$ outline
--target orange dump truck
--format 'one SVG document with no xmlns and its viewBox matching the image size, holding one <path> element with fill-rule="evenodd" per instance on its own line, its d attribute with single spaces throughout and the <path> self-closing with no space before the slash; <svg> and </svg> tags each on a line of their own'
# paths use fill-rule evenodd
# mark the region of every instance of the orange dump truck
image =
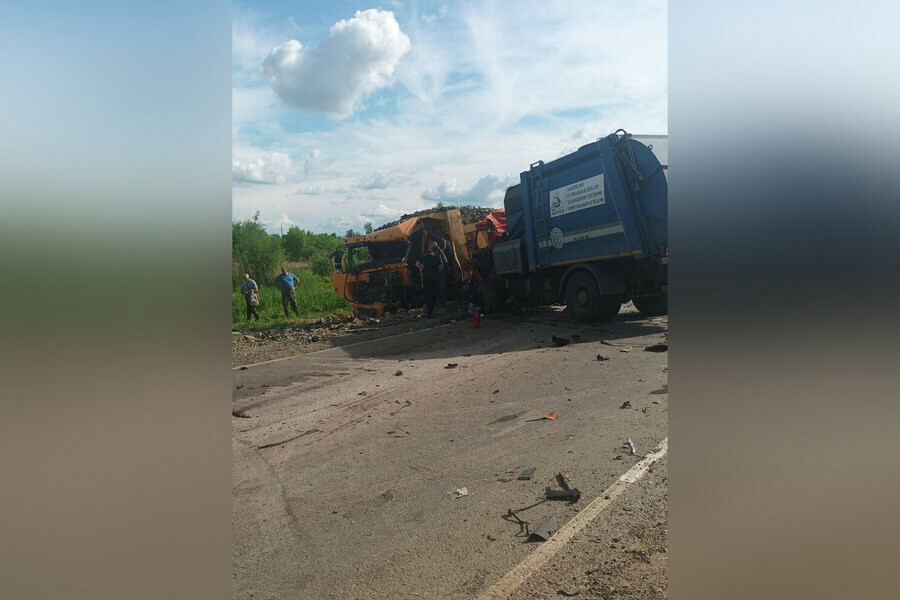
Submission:
<svg viewBox="0 0 900 600">
<path fill-rule="evenodd" d="M 333 253 L 331 259 L 332 280 L 335 292 L 342 295 L 353 304 L 356 314 L 363 317 L 380 317 L 387 311 L 391 312 L 399 308 L 420 306 L 425 299 L 416 262 L 423 254 L 432 240 L 438 241 L 447 259 L 446 286 L 447 295 L 456 295 L 471 277 L 469 260 L 477 249 L 487 246 L 487 234 L 476 231 L 475 223 L 464 224 L 459 208 L 449 208 L 416 215 L 366 235 L 346 238 L 344 249 Z"/>
</svg>

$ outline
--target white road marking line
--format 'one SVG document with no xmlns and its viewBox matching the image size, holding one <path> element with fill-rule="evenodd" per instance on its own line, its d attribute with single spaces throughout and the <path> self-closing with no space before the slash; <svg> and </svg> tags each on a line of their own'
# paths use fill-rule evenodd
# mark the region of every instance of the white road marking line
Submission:
<svg viewBox="0 0 900 600">
<path fill-rule="evenodd" d="M 478 600 L 499 600 L 507 598 L 536 571 L 539 569 L 579 532 L 617 498 L 628 486 L 641 478 L 648 470 L 651 464 L 667 453 L 667 437 L 660 442 L 657 450 L 649 453 L 594 500 L 561 528 L 547 541 L 523 560 L 481 596 Z"/>
<path fill-rule="evenodd" d="M 388 340 L 402 336 L 410 335 L 421 332 L 428 331 L 452 325 L 457 323 L 447 323 L 447 324 L 421 329 L 414 331 L 397 334 L 386 337 L 367 340 L 345 345 L 328 348 L 317 351 L 286 357 L 264 361 L 247 365 L 240 365 L 232 368 L 232 370 L 239 370 L 245 367 L 249 367 L 272 363 L 297 358 L 309 356 L 329 351 L 357 346 L 363 344 Z"/>
</svg>

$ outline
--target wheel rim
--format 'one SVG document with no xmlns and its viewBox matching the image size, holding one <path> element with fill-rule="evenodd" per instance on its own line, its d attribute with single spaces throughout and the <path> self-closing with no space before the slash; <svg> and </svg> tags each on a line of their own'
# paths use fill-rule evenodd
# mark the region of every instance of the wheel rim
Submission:
<svg viewBox="0 0 900 600">
<path fill-rule="evenodd" d="M 576 300 L 580 307 L 585 308 L 589 306 L 590 300 L 590 296 L 587 289 L 583 286 L 578 288 L 576 295 Z"/>
</svg>

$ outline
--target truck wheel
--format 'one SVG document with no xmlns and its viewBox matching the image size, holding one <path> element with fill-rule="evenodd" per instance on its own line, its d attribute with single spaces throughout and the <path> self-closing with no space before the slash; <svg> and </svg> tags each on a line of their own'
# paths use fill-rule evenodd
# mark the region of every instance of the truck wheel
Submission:
<svg viewBox="0 0 900 600">
<path fill-rule="evenodd" d="M 667 314 L 667 293 L 665 292 L 652 296 L 646 296 L 633 298 L 633 302 L 636 308 L 643 314 L 647 316 L 658 316 Z"/>
<path fill-rule="evenodd" d="M 601 295 L 601 304 L 595 322 L 601 322 L 608 321 L 615 317 L 620 311 L 622 304 L 620 297 L 617 296 Z"/>
<path fill-rule="evenodd" d="M 620 297 L 615 296 L 601 295 L 595 279 L 587 273 L 575 273 L 567 283 L 565 292 L 566 304 L 574 318 L 580 322 L 588 322 L 605 321 L 612 318 L 619 312 L 621 305 Z"/>
</svg>

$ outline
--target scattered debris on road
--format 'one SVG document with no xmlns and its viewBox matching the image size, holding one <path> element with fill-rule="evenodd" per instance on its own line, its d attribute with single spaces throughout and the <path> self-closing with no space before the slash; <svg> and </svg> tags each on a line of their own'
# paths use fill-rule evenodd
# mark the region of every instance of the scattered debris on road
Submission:
<svg viewBox="0 0 900 600">
<path fill-rule="evenodd" d="M 469 495 L 467 488 L 463 487 L 456 489 L 455 492 L 456 498 L 460 498 Z"/>
<path fill-rule="evenodd" d="M 572 486 L 572 485 L 563 473 L 558 473 L 556 478 L 560 485 L 564 489 L 558 490 L 548 487 L 545 488 L 546 500 L 569 500 L 572 502 L 576 502 L 580 499 L 581 493 L 578 489 Z"/>
<path fill-rule="evenodd" d="M 620 407 L 621 409 L 625 409 L 633 407 L 632 406 L 630 402 L 631 401 L 624 401 Z"/>
<path fill-rule="evenodd" d="M 561 588 L 557 590 L 557 594 L 567 597 L 572 597 L 576 596 L 580 594 L 580 588 Z"/>
<path fill-rule="evenodd" d="M 453 369 L 458 367 L 458 363 L 449 363 L 443 368 L 448 369 Z"/>
<path fill-rule="evenodd" d="M 262 445 L 257 447 L 257 449 L 263 449 L 275 446 L 278 446 L 297 439 L 304 436 L 322 431 L 317 428 L 311 428 L 302 433 L 287 439 L 277 442 Z"/>
<path fill-rule="evenodd" d="M 661 403 L 660 399 L 656 399 L 651 402 L 654 404 L 659 404 Z"/>
<path fill-rule="evenodd" d="M 668 349 L 668 343 L 661 343 L 645 347 L 644 350 L 650 352 L 666 352 Z"/>
<path fill-rule="evenodd" d="M 623 448 L 628 448 L 630 453 L 632 456 L 636 455 L 636 450 L 634 445 L 631 439 L 630 438 L 623 444 Z"/>
<path fill-rule="evenodd" d="M 606 357 L 600 354 L 597 354 L 596 357 L 597 361 L 600 362 L 606 361 L 609 360 L 609 357 Z"/>
<path fill-rule="evenodd" d="M 626 347 L 628 348 L 620 348 L 620 352 L 626 353 L 630 352 L 632 348 L 630 347 Z"/>
<path fill-rule="evenodd" d="M 528 468 L 519 475 L 517 479 L 520 480 L 530 480 L 533 476 L 536 470 L 535 466 L 530 468 Z"/>
<path fill-rule="evenodd" d="M 535 414 L 537 414 L 540 418 L 535 420 L 556 420 L 559 416 L 559 412 L 554 412 L 546 415 L 540 412 L 535 410 Z"/>
<path fill-rule="evenodd" d="M 403 371 L 401 370 L 397 370 L 394 375 L 397 376 L 401 376 L 403 375 Z"/>
<path fill-rule="evenodd" d="M 558 528 L 558 524 L 555 516 L 551 516 L 547 521 L 529 535 L 527 539 L 534 539 L 536 538 L 544 541 L 548 540 L 551 536 Z"/>
<path fill-rule="evenodd" d="M 246 370 L 249 368 L 246 366 L 242 366 L 241 365 L 240 370 Z"/>
<path fill-rule="evenodd" d="M 252 418 L 251 416 L 246 414 L 242 411 L 232 411 L 232 415 L 233 417 L 242 418 Z"/>
</svg>

